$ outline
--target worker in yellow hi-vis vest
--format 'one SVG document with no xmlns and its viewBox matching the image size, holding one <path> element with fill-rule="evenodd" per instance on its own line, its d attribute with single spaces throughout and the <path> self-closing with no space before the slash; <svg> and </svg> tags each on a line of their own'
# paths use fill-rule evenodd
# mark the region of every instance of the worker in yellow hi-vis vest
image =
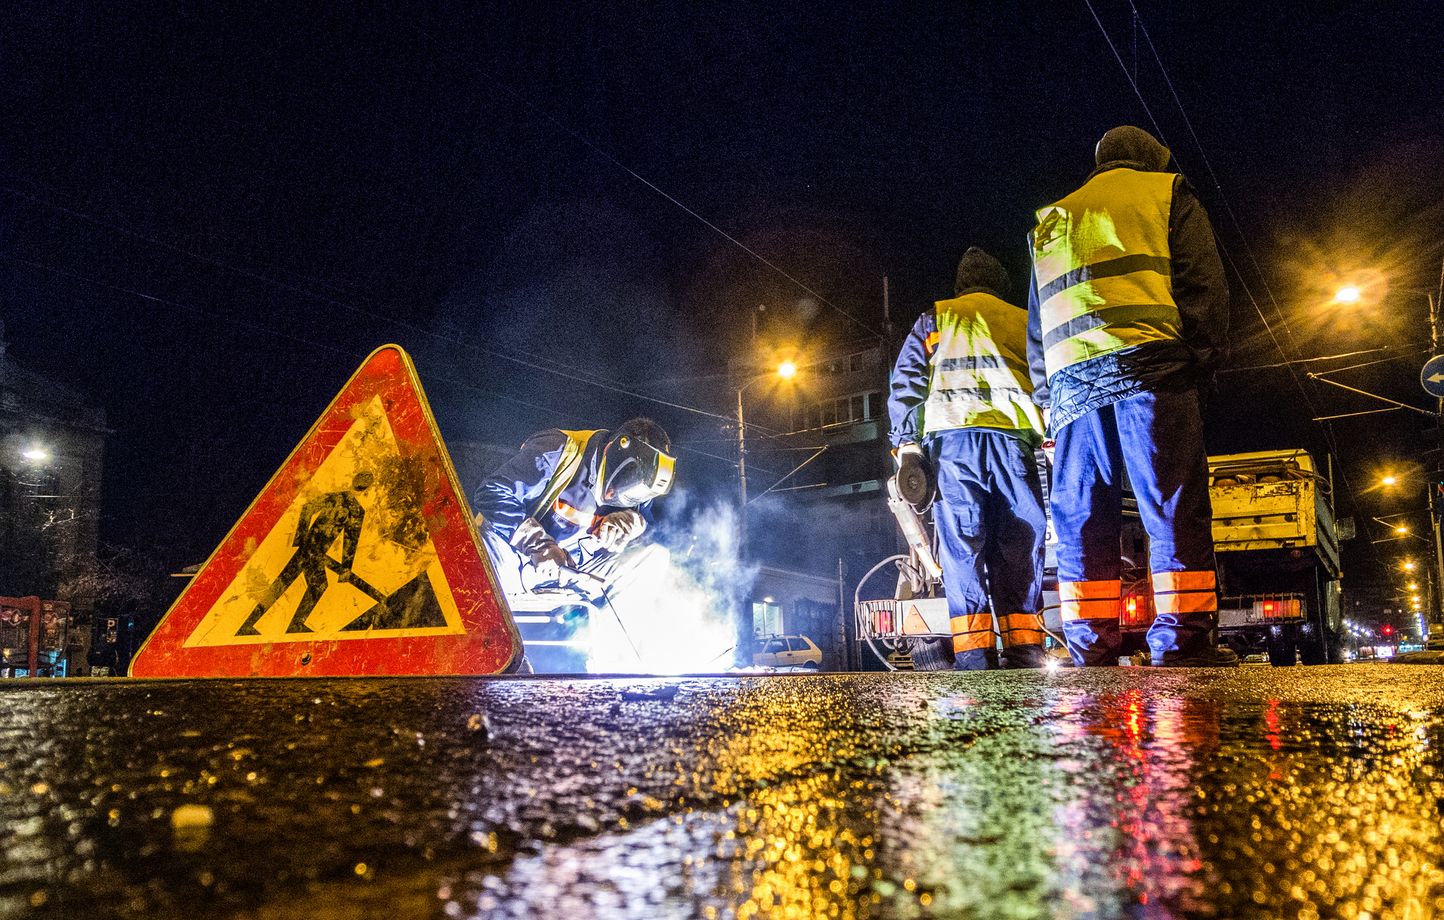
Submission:
<svg viewBox="0 0 1444 920">
<path fill-rule="evenodd" d="M 1080 188 L 1038 212 L 1030 241 L 1034 266 L 1029 305 L 1029 360 L 1036 401 L 1049 412 L 1049 429 L 1056 442 L 1051 500 L 1058 545 L 1058 572 L 1064 636 L 1074 662 L 1080 666 L 1118 664 L 1119 650 L 1121 489 L 1130 482 L 1148 538 L 1155 618 L 1147 636 L 1153 665 L 1236 665 L 1237 655 L 1216 647 L 1217 589 L 1200 396 L 1224 356 L 1229 304 L 1226 280 L 1209 219 L 1187 182 L 1167 169 L 1171 152 L 1143 129 L 1126 126 L 1109 130 L 1096 145 L 1096 168 Z"/>
<path fill-rule="evenodd" d="M 529 436 L 515 455 L 487 477 L 473 497 L 480 533 L 503 591 L 509 595 L 524 594 L 539 585 L 553 583 L 570 571 L 583 570 L 598 574 L 582 557 L 584 547 L 615 558 L 646 529 L 651 501 L 669 492 L 675 472 L 670 440 L 660 425 L 646 418 L 628 420 L 615 430 L 547 430 Z"/>
<path fill-rule="evenodd" d="M 956 669 L 979 670 L 991 668 L 997 658 L 993 619 L 996 615 L 1004 668 L 1030 668 L 1044 665 L 1041 590 L 1046 523 L 1035 451 L 1042 441 L 1042 415 L 1033 401 L 1026 363 L 1026 311 L 1003 300 L 1008 284 L 1007 272 L 994 257 L 975 247 L 965 252 L 958 267 L 954 298 L 938 302 L 919 318 L 901 349 L 892 374 L 889 407 L 892 439 L 901 477 L 915 464 L 935 469 L 940 502 L 935 514 Z"/>
</svg>

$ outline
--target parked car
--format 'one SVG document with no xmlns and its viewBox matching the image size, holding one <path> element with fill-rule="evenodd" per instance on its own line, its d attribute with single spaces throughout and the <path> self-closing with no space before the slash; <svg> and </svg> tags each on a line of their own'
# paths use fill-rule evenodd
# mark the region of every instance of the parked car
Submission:
<svg viewBox="0 0 1444 920">
<path fill-rule="evenodd" d="M 753 665 L 760 667 L 801 667 L 815 670 L 821 668 L 822 654 L 819 648 L 809 637 L 801 635 L 778 636 L 759 637 L 754 644 Z"/>
</svg>

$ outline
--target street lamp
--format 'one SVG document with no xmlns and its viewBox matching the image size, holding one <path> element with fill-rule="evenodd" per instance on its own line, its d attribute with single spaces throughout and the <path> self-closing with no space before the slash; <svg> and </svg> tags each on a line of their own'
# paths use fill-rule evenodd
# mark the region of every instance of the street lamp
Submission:
<svg viewBox="0 0 1444 920">
<path fill-rule="evenodd" d="M 1346 285 L 1339 288 L 1334 295 L 1334 302 L 1342 304 L 1356 304 L 1362 299 L 1362 291 L 1357 285 Z"/>
<path fill-rule="evenodd" d="M 1428 480 L 1424 479 L 1425 490 L 1425 509 L 1429 515 L 1429 541 L 1431 545 L 1434 569 L 1431 578 L 1437 590 L 1444 591 L 1444 535 L 1441 531 L 1441 511 L 1434 499 Z M 1411 471 L 1410 475 L 1405 476 L 1395 472 L 1386 473 L 1379 478 L 1380 485 L 1385 488 L 1403 484 L 1406 478 L 1416 485 L 1424 478 L 1420 471 Z M 1407 524 L 1389 525 L 1386 520 L 1376 518 L 1379 522 L 1391 527 L 1394 536 L 1388 539 L 1399 539 L 1411 535 Z M 1440 617 L 1444 599 L 1431 591 L 1430 609 L 1433 617 Z M 1415 572 L 1417 565 L 1411 558 L 1405 562 L 1403 567 L 1405 571 Z M 1405 512 L 1385 516 L 1396 519 L 1412 512 Z M 1439 415 L 1440 422 L 1444 422 L 1444 415 Z"/>
<path fill-rule="evenodd" d="M 38 445 L 33 445 L 21 451 L 22 458 L 32 463 L 39 464 L 47 462 L 50 458 L 50 452 L 42 446 Z"/>
<path fill-rule="evenodd" d="M 744 393 L 754 385 L 760 382 L 770 380 L 791 380 L 796 376 L 798 369 L 796 363 L 790 360 L 784 360 L 771 372 L 758 374 L 740 383 L 736 389 L 736 423 L 738 458 L 739 484 L 743 541 L 745 545 L 746 535 L 745 523 L 748 492 L 746 466 L 746 426 L 744 410 Z"/>
<path fill-rule="evenodd" d="M 740 562 L 745 562 L 748 555 L 748 501 L 746 425 L 744 409 L 744 393 L 754 385 L 763 381 L 790 380 L 796 376 L 798 369 L 796 363 L 790 360 L 784 360 L 771 372 L 757 374 L 740 382 L 736 389 L 736 418 L 738 483 L 740 500 L 738 516 L 738 556 Z M 750 598 L 744 598 L 744 609 L 738 619 L 738 630 L 736 650 L 736 661 L 739 666 L 751 667 L 752 622 Z"/>
</svg>

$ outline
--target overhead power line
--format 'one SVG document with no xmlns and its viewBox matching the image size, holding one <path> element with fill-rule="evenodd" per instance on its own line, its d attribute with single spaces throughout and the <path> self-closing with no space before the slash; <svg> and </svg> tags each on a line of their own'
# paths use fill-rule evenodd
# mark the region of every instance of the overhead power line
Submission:
<svg viewBox="0 0 1444 920">
<path fill-rule="evenodd" d="M 114 284 L 67 270 L 0 252 L 1 259 L 114 292 L 127 295 L 146 302 L 206 317 L 252 331 L 272 336 L 360 361 L 365 355 L 247 320 L 162 297 L 124 285 Z M 447 383 L 507 402 L 542 412 L 563 419 L 576 419 L 572 413 L 488 389 L 471 382 L 429 371 L 426 379 Z M 735 467 L 736 460 L 679 444 L 675 446 L 679 452 L 716 460 Z"/>
<path fill-rule="evenodd" d="M 89 214 L 13 188 L 3 188 L 4 193 L 48 207 L 70 216 L 180 254 L 212 266 L 236 273 L 262 283 L 445 343 L 471 350 L 534 370 L 603 390 L 725 422 L 731 422 L 731 416 L 650 395 L 630 387 L 580 374 L 574 370 L 535 356 L 520 357 L 512 353 L 457 337 L 448 336 L 391 315 L 367 309 L 211 256 L 189 250 Z M 153 295 L 146 295 L 126 290 L 127 293 L 154 299 Z"/>
<path fill-rule="evenodd" d="M 1133 1 L 1128 0 L 1136 27 L 1141 31 L 1175 104 L 1184 122 L 1235 232 L 1295 352 L 1295 357 L 1288 353 L 1228 247 L 1219 241 L 1220 249 L 1288 369 L 1313 418 L 1318 420 L 1331 452 L 1336 456 L 1343 456 L 1334 430 L 1327 417 L 1322 415 L 1294 365 L 1303 361 L 1303 353 L 1255 255 L 1241 224 L 1228 198 L 1160 56 Z M 1083 0 L 1154 128 L 1160 142 L 1169 145 L 1158 121 L 1093 5 L 1092 0 Z M 1344 466 L 1340 463 L 1339 472 L 1352 503 L 1358 505 L 1357 493 Z M 1375 549 L 1376 559 L 1382 564 Z"/>
<path fill-rule="evenodd" d="M 447 56 L 484 77 L 512 99 L 559 129 L 691 217 L 839 315 L 878 338 L 886 338 L 879 329 L 838 305 L 698 212 L 622 161 L 589 137 L 564 122 L 557 116 L 536 104 L 473 60 L 448 47 L 436 37 L 413 23 L 407 23 L 407 27 L 417 34 L 437 44 Z"/>
</svg>

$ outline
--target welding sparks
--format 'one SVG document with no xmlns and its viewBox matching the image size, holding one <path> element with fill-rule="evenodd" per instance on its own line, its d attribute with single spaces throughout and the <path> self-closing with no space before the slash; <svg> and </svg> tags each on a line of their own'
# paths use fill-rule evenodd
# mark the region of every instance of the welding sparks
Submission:
<svg viewBox="0 0 1444 920">
<path fill-rule="evenodd" d="M 751 584 L 752 572 L 740 566 L 735 515 L 728 506 L 715 506 L 686 517 L 684 523 L 659 526 L 655 541 L 611 594 L 610 602 L 592 614 L 588 670 L 594 673 L 679 674 L 727 670 L 735 642 L 735 609 Z"/>
</svg>

